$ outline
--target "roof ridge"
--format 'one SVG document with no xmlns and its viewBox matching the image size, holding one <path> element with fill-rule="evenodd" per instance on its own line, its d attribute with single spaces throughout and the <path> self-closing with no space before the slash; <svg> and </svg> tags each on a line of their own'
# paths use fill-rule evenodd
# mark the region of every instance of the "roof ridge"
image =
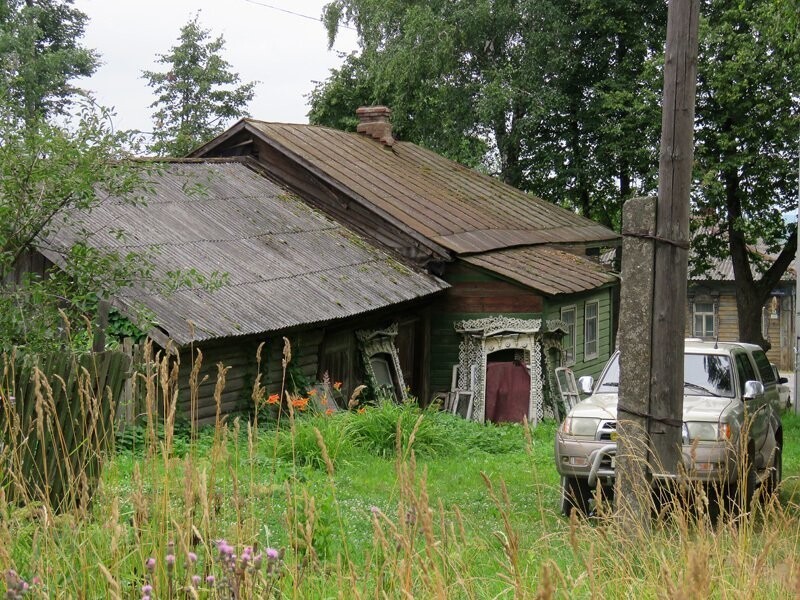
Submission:
<svg viewBox="0 0 800 600">
<path fill-rule="evenodd" d="M 238 163 L 242 164 L 246 163 L 249 157 L 245 156 L 215 157 L 198 158 L 192 157 L 135 157 L 128 159 L 135 162 L 154 163 L 179 164 L 225 163 Z"/>
</svg>

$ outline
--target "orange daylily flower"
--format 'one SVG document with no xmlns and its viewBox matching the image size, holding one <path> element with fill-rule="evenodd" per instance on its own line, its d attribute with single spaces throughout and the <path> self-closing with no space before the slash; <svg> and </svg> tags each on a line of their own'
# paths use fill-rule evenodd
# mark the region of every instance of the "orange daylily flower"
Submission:
<svg viewBox="0 0 800 600">
<path fill-rule="evenodd" d="M 340 390 L 342 386 L 342 382 L 340 381 L 338 381 L 333 384 L 333 389 L 337 391 L 339 391 Z"/>
<path fill-rule="evenodd" d="M 305 411 L 308 406 L 309 400 L 308 396 L 303 398 L 297 398 L 292 401 L 292 406 L 300 410 L 301 411 Z"/>
<path fill-rule="evenodd" d="M 325 415 L 328 416 L 332 415 L 334 413 L 334 409 L 330 408 L 329 408 L 325 411 Z"/>
<path fill-rule="evenodd" d="M 366 412 L 366 407 L 362 407 L 357 410 L 358 415 L 359 414 L 362 414 Z"/>
<path fill-rule="evenodd" d="M 311 398 L 317 394 L 317 390 L 315 389 L 311 389 L 308 393 Z"/>
<path fill-rule="evenodd" d="M 267 404 L 275 404 L 279 403 L 280 399 L 280 398 L 279 394 L 275 393 L 268 396 L 267 400 Z"/>
</svg>

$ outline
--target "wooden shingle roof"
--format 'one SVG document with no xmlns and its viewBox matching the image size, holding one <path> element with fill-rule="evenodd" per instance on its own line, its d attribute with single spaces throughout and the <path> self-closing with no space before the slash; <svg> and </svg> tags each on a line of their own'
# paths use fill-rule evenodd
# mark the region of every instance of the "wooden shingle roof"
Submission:
<svg viewBox="0 0 800 600">
<path fill-rule="evenodd" d="M 433 294 L 448 287 L 446 283 L 429 274 L 408 267 L 339 224 L 316 211 L 254 169 L 256 164 L 248 159 L 173 161 L 150 176 L 143 203 L 132 203 L 108 196 L 78 224 L 63 228 L 39 247 L 54 264 L 63 263 L 62 252 L 74 242 L 79 225 L 95 232 L 89 243 L 108 252 L 151 251 L 156 278 L 176 269 L 194 269 L 208 277 L 214 272 L 227 273 L 228 279 L 218 290 L 184 289 L 167 296 L 135 287 L 123 291 L 123 302 L 140 303 L 152 311 L 164 333 L 180 345 L 195 341 L 268 332 L 349 317 Z M 106 231 L 111 223 L 116 231 Z"/>
</svg>

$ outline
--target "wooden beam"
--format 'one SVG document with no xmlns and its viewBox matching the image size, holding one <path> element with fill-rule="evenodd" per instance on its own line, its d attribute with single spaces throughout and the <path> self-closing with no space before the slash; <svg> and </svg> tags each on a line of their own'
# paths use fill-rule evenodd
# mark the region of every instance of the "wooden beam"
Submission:
<svg viewBox="0 0 800 600">
<path fill-rule="evenodd" d="M 651 416 L 649 429 L 654 464 L 668 473 L 676 473 L 680 452 L 684 378 L 683 365 L 688 267 L 689 223 L 689 203 L 693 157 L 693 138 L 698 38 L 699 0 L 671 0 L 669 4 L 664 76 L 664 88 L 656 229 L 655 275 L 653 295 Z"/>
</svg>

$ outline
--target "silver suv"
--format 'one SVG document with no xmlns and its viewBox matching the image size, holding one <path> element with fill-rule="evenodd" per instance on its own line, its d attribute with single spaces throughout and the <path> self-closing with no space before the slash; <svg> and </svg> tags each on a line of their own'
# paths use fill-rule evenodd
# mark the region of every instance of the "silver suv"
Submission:
<svg viewBox="0 0 800 600">
<path fill-rule="evenodd" d="M 713 483 L 733 497 L 739 482 L 740 464 L 747 464 L 744 497 L 750 499 L 757 485 L 764 484 L 769 492 L 777 489 L 782 473 L 782 429 L 776 377 L 764 351 L 756 345 L 741 343 L 717 343 L 691 339 L 685 341 L 684 368 L 683 441 L 683 461 L 691 479 L 706 483 Z M 573 508 L 589 515 L 594 490 L 598 482 L 606 493 L 612 494 L 616 462 L 616 413 L 619 382 L 619 352 L 609 360 L 596 384 L 591 377 L 582 377 L 579 382 L 582 392 L 592 394 L 570 410 L 557 432 L 555 440 L 556 467 L 561 477 L 561 512 L 568 516 Z M 739 449 L 747 447 L 747 463 L 740 463 Z M 746 445 L 739 440 L 744 430 L 749 437 Z M 750 426 L 744 427 L 746 414 Z"/>
</svg>

